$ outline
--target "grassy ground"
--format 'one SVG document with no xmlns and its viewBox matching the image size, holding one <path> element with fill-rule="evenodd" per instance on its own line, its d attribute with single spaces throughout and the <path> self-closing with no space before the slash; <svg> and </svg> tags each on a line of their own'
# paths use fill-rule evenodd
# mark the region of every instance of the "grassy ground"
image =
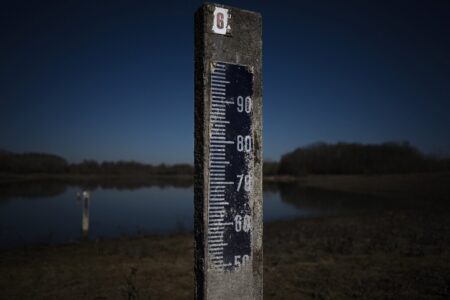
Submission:
<svg viewBox="0 0 450 300">
<path fill-rule="evenodd" d="M 295 220 L 272 223 L 265 227 L 264 260 L 264 289 L 265 299 L 450 299 L 450 229 L 449 214 L 442 211 L 424 211 L 419 213 L 411 211 L 395 211 L 380 214 L 305 220 Z M 146 237 L 84 242 L 71 245 L 2 251 L 0 261 L 0 299 L 193 299 L 193 239 L 190 234 L 166 237 Z"/>
<path fill-rule="evenodd" d="M 265 258 L 265 294 L 267 299 L 447 299 L 450 295 L 450 228 L 447 213 L 426 212 L 418 213 L 406 212 L 386 212 L 380 215 L 370 215 L 347 218 L 337 218 L 276 223 L 268 226 L 266 231 Z"/>
<path fill-rule="evenodd" d="M 304 179 L 304 185 L 349 191 L 387 194 L 408 199 L 413 196 L 423 200 L 423 205 L 410 209 L 398 209 L 369 214 L 338 217 L 282 221 L 266 224 L 264 230 L 264 299 L 450 299 L 450 212 L 447 205 L 449 184 L 443 184 L 449 178 L 442 174 L 433 178 L 399 177 L 395 182 L 394 177 L 374 177 L 371 182 L 366 178 L 335 177 L 328 177 L 328 182 L 315 178 Z M 156 236 L 90 241 L 69 245 L 0 250 L 0 299 L 193 299 L 193 237 L 189 234 L 171 236 Z M 422 187 L 413 185 L 417 181 L 423 183 Z M 428 198 L 426 191 L 432 191 Z"/>
</svg>

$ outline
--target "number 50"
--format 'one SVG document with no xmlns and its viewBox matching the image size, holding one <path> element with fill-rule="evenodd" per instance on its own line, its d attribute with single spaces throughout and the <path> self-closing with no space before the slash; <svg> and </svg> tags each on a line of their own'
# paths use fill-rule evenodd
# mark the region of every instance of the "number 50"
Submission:
<svg viewBox="0 0 450 300">
<path fill-rule="evenodd" d="M 234 266 L 239 270 L 241 266 L 243 266 L 247 265 L 250 260 L 250 256 L 248 255 L 238 255 L 234 256 Z"/>
</svg>

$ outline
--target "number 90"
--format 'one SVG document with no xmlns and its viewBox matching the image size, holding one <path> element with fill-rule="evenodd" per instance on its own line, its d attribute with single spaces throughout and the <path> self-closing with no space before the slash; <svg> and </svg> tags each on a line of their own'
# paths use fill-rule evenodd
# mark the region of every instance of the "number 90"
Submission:
<svg viewBox="0 0 450 300">
<path fill-rule="evenodd" d="M 252 109 L 252 100 L 249 96 L 244 99 L 242 96 L 238 96 L 237 99 L 237 108 L 238 112 L 243 112 L 250 113 Z"/>
</svg>

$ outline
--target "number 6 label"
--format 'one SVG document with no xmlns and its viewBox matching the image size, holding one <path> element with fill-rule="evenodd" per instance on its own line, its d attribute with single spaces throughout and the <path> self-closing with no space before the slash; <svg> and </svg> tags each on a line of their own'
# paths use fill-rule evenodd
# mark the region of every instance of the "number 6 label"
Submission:
<svg viewBox="0 0 450 300">
<path fill-rule="evenodd" d="M 228 22 L 229 16 L 228 9 L 223 8 L 219 7 L 215 7 L 215 10 L 213 16 L 213 23 L 212 30 L 214 33 L 221 34 L 225 35 L 230 29 Z"/>
</svg>

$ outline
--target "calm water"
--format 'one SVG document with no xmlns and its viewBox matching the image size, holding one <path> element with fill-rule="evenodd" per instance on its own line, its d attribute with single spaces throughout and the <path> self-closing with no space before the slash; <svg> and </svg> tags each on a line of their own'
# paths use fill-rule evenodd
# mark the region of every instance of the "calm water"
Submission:
<svg viewBox="0 0 450 300">
<path fill-rule="evenodd" d="M 82 238 L 83 211 L 89 214 L 84 216 L 85 235 L 91 238 L 103 238 L 124 235 L 153 234 L 164 234 L 193 230 L 193 186 L 186 185 L 122 186 L 92 186 L 91 197 L 86 210 L 84 200 L 75 196 L 83 189 L 78 186 L 71 186 L 59 184 L 40 183 L 36 184 L 0 188 L 0 247 L 8 247 L 22 245 L 72 242 Z M 378 209 L 386 204 L 378 199 L 363 199 L 368 197 L 306 189 L 292 184 L 270 185 L 264 192 L 264 222 L 297 217 L 310 217 L 349 214 L 362 211 Z"/>
</svg>

